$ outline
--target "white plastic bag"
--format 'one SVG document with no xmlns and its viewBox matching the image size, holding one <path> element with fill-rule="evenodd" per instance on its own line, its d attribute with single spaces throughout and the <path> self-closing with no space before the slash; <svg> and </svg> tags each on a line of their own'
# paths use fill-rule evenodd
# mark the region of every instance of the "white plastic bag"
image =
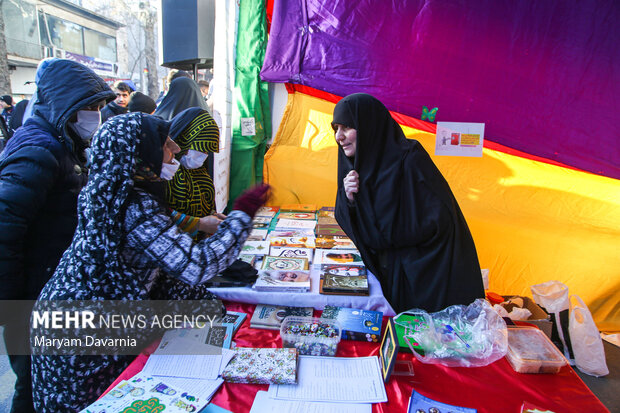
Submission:
<svg viewBox="0 0 620 413">
<path fill-rule="evenodd" d="M 534 301 L 554 317 L 554 328 L 557 329 L 557 333 L 562 346 L 563 354 L 572 366 L 574 362 L 570 340 L 570 336 L 567 331 L 564 331 L 566 324 L 562 325 L 561 317 L 561 313 L 567 312 L 569 308 L 568 286 L 559 281 L 552 280 L 544 283 L 533 285 L 530 287 Z M 564 313 L 564 320 L 566 323 L 567 315 L 568 314 Z M 561 344 L 557 343 L 558 347 Z"/>
<path fill-rule="evenodd" d="M 608 375 L 609 371 L 606 364 L 604 349 L 600 334 L 594 322 L 590 311 L 580 297 L 573 295 L 570 298 L 569 333 L 571 342 L 577 368 L 584 373 L 598 377 Z"/>
</svg>

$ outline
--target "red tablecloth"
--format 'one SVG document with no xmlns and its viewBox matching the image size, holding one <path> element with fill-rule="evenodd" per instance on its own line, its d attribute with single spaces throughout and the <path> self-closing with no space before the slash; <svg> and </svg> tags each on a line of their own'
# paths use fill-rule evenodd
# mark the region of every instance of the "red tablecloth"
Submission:
<svg viewBox="0 0 620 413">
<path fill-rule="evenodd" d="M 413 389 L 426 396 L 445 403 L 474 408 L 480 413 L 519 413 L 524 400 L 557 413 L 571 412 L 609 412 L 604 406 L 581 380 L 571 367 L 565 365 L 558 374 L 526 374 L 516 373 L 504 358 L 485 367 L 471 368 L 450 368 L 442 366 L 421 363 L 410 354 L 403 353 L 398 356 L 398 360 L 412 360 L 415 374 L 413 377 L 393 376 L 386 387 L 389 402 L 373 405 L 373 412 L 405 412 Z M 282 343 L 278 331 L 251 329 L 249 320 L 254 310 L 254 305 L 227 302 L 226 306 L 229 310 L 245 312 L 248 316 L 233 339 L 241 347 L 281 347 Z M 224 383 L 214 396 L 213 403 L 236 413 L 249 412 L 257 391 L 269 389 L 267 385 L 257 385 Z M 337 356 L 345 357 L 378 355 L 380 345 L 364 342 L 342 340 L 339 346 Z M 148 358 L 147 353 L 137 357 L 109 388 L 110 389 L 120 381 L 130 378 L 141 370 Z"/>
</svg>

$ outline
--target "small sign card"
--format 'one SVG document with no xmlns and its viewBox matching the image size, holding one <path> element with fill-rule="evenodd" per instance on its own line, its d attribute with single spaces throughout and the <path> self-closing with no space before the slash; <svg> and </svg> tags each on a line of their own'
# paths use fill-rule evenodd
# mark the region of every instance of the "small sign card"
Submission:
<svg viewBox="0 0 620 413">
<path fill-rule="evenodd" d="M 484 123 L 445 122 L 437 122 L 435 155 L 478 157 L 482 157 L 482 153 L 484 137 Z"/>
</svg>

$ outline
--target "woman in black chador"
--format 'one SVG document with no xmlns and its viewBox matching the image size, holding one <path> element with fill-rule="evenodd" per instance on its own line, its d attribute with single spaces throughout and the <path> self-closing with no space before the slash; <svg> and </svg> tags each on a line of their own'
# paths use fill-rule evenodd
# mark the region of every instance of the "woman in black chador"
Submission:
<svg viewBox="0 0 620 413">
<path fill-rule="evenodd" d="M 406 138 L 402 130 L 381 102 L 368 94 L 353 94 L 342 99 L 335 107 L 332 125 L 339 148 L 338 163 L 338 188 L 335 213 L 337 221 L 358 248 L 365 264 L 380 280 L 384 294 L 397 313 L 413 308 L 421 308 L 430 312 L 437 311 L 454 304 L 469 304 L 484 295 L 481 273 L 474 243 L 466 222 L 448 184 L 419 142 Z"/>
</svg>

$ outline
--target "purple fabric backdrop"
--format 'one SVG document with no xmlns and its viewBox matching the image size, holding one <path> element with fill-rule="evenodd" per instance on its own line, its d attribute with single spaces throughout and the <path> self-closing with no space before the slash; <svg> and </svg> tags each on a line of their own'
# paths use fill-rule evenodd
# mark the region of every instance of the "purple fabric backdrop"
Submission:
<svg viewBox="0 0 620 413">
<path fill-rule="evenodd" d="M 390 2 L 314 0 L 275 0 L 271 31 L 261 76 L 267 81 L 299 83 L 342 96 L 355 92 L 367 92 L 381 99 L 389 109 L 420 118 L 423 106 L 439 108 L 436 121 L 485 122 L 485 138 L 513 148 L 599 174 L 620 179 L 620 113 L 617 102 L 620 97 L 620 2 L 613 0 L 583 0 L 517 1 L 499 0 L 453 1 L 394 0 Z"/>
</svg>

